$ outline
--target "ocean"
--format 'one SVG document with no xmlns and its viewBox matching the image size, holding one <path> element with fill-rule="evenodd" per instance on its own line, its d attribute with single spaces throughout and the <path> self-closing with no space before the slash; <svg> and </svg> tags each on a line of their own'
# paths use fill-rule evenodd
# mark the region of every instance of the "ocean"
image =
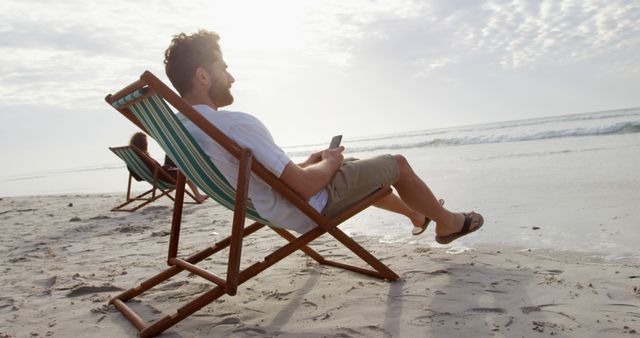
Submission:
<svg viewBox="0 0 640 338">
<path fill-rule="evenodd" d="M 546 249 L 573 251 L 609 260 L 640 259 L 640 170 L 640 108 L 560 116 L 440 129 L 416 131 L 357 138 L 344 137 L 342 144 L 346 147 L 345 156 L 364 158 L 384 153 L 403 154 L 415 170 L 451 210 L 481 212 L 485 218 L 485 227 L 480 231 L 456 241 L 450 250 L 454 252 L 482 243 L 506 244 L 533 250 Z M 112 162 L 95 166 L 0 177 L 0 196 L 121 192 L 126 189 L 126 170 L 115 156 Z M 372 208 L 346 223 L 342 228 L 355 234 L 380 236 L 383 241 L 400 241 L 434 245 L 432 228 L 418 237 L 410 236 L 411 224 L 403 217 Z M 309 152 L 324 148 L 324 143 L 285 147 L 285 151 L 295 160 L 304 158 Z M 145 189 L 144 184 L 138 182 L 133 188 Z"/>
</svg>

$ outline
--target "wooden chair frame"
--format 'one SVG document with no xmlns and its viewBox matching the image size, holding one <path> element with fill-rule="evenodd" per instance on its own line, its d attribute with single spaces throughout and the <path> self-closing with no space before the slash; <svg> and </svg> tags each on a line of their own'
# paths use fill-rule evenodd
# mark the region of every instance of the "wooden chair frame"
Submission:
<svg viewBox="0 0 640 338">
<path fill-rule="evenodd" d="M 395 281 L 399 276 L 337 227 L 338 225 L 365 209 L 391 192 L 391 187 L 381 188 L 350 208 L 331 218 L 324 217 L 314 209 L 287 185 L 254 159 L 250 150 L 241 147 L 226 136 L 150 72 L 145 71 L 139 79 L 115 94 L 109 95 L 104 99 L 111 105 L 138 89 L 147 88 L 145 95 L 115 108 L 144 131 L 144 126 L 127 107 L 149 95 L 157 94 L 185 116 L 239 160 L 239 170 L 233 214 L 233 221 L 230 236 L 184 259 L 178 257 L 178 250 L 186 177 L 180 171 L 177 181 L 167 260 L 168 268 L 143 282 L 138 286 L 125 291 L 109 301 L 136 327 L 142 337 L 151 337 L 159 334 L 226 293 L 232 296 L 236 294 L 238 286 L 286 257 L 295 251 L 300 250 L 320 264 L 342 268 L 380 279 Z M 253 233 L 266 225 L 257 222 L 245 227 L 245 219 L 248 200 L 248 190 L 249 178 L 252 172 L 262 179 L 314 221 L 318 226 L 297 237 L 285 229 L 274 227 L 269 227 L 289 242 L 268 255 L 264 259 L 241 270 L 240 265 L 243 238 Z M 212 288 L 170 314 L 149 325 L 125 303 L 184 270 L 199 276 L 213 283 Z M 369 269 L 329 260 L 306 245 L 327 232 L 332 236 L 373 268 Z M 228 247 L 230 248 L 225 279 L 199 267 L 195 264 Z"/>
<path fill-rule="evenodd" d="M 177 181 L 157 163 L 141 150 L 134 146 L 123 146 L 121 147 L 109 147 L 110 150 L 115 153 L 120 149 L 125 148 L 131 148 L 142 161 L 152 166 L 152 170 L 153 174 L 151 183 L 146 180 L 145 181 L 153 186 L 152 188 L 144 192 L 133 197 L 131 196 L 132 174 L 129 173 L 128 178 L 126 198 L 125 202 L 111 209 L 111 211 L 133 212 L 162 197 L 166 196 L 174 202 L 174 198 L 170 194 L 176 189 Z M 162 181 L 174 187 L 168 189 L 162 189 L 158 184 L 161 176 L 162 177 Z M 193 202 L 184 202 L 191 204 L 202 204 L 198 202 L 194 195 L 185 190 L 185 193 L 190 196 Z M 141 203 L 131 208 L 124 208 L 135 202 L 141 202 Z M 150 194 L 152 196 L 146 196 Z M 159 194 L 156 193 L 158 190 Z"/>
</svg>

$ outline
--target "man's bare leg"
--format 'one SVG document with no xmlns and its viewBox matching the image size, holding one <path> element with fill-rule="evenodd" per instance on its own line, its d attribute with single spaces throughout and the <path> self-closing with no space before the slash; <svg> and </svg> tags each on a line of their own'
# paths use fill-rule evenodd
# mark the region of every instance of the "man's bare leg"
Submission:
<svg viewBox="0 0 640 338">
<path fill-rule="evenodd" d="M 440 236 L 444 236 L 458 232 L 462 228 L 465 218 L 463 214 L 451 212 L 442 206 L 426 184 L 415 173 L 405 158 L 400 155 L 393 156 L 397 161 L 400 172 L 400 177 L 393 185 L 397 190 L 401 200 L 411 209 L 416 211 L 430 218 L 436 222 L 436 235 Z M 479 225 L 471 223 L 471 229 Z"/>
<path fill-rule="evenodd" d="M 410 219 L 410 220 L 415 227 L 421 227 L 425 222 L 425 216 L 409 208 L 398 196 L 393 193 L 392 192 L 372 205 L 376 207 L 380 208 L 403 215 Z"/>
</svg>

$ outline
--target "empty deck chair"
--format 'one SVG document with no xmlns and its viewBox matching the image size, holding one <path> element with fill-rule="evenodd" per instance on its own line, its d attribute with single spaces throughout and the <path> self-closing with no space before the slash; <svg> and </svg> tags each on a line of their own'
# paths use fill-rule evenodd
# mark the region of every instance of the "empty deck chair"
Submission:
<svg viewBox="0 0 640 338">
<path fill-rule="evenodd" d="M 196 111 L 150 72 L 144 72 L 138 80 L 113 95 L 108 95 L 105 100 L 159 143 L 165 152 L 172 158 L 179 168 L 167 260 L 168 268 L 143 282 L 139 285 L 116 296 L 110 301 L 137 329 L 142 337 L 151 337 L 162 332 L 225 294 L 235 296 L 238 286 L 299 249 L 318 263 L 342 268 L 378 278 L 393 281 L 399 276 L 338 228 L 339 224 L 365 209 L 392 191 L 389 187 L 380 189 L 347 210 L 331 218 L 324 217 L 309 205 L 283 182 L 254 159 L 250 150 L 239 146 L 206 120 Z M 214 200 L 233 211 L 233 219 L 230 236 L 186 258 L 178 257 L 178 248 L 186 177 Z M 170 314 L 150 324 L 144 320 L 129 307 L 126 302 L 185 270 L 212 282 L 210 289 Z M 251 172 L 261 178 L 313 220 L 318 226 L 298 237 L 261 217 L 256 211 L 248 197 L 248 185 Z M 237 185 L 231 185 L 203 152 L 174 114 L 169 104 L 194 123 L 240 161 Z M 240 262 L 243 238 L 266 226 L 289 242 L 260 261 L 240 270 Z M 327 232 L 373 268 L 363 268 L 327 259 L 306 245 Z M 195 264 L 228 247 L 229 251 L 226 278 L 213 274 Z M 252 224 L 245 228 L 245 217 L 254 220 Z"/>
</svg>

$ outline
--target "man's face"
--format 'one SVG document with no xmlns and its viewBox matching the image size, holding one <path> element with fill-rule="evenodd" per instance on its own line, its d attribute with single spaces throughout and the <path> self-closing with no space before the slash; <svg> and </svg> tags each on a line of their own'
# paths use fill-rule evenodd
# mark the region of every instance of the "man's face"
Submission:
<svg viewBox="0 0 640 338">
<path fill-rule="evenodd" d="M 217 108 L 227 106 L 233 103 L 234 99 L 230 92 L 231 84 L 236 81 L 227 69 L 227 64 L 221 59 L 218 61 L 213 63 L 210 74 L 212 80 L 212 84 L 209 88 L 208 93 L 209 98 L 215 103 Z"/>
</svg>

